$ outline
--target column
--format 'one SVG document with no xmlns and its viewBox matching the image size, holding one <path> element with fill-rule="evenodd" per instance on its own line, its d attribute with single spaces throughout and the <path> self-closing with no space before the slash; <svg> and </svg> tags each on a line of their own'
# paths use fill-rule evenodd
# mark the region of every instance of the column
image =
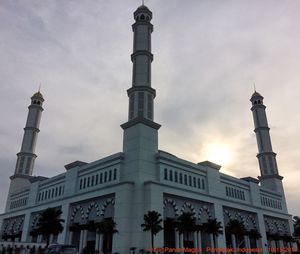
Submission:
<svg viewBox="0 0 300 254">
<path fill-rule="evenodd" d="M 79 254 L 81 254 L 83 247 L 83 239 L 84 231 L 82 230 L 80 230 L 80 237 L 79 250 Z"/>
<path fill-rule="evenodd" d="M 234 254 L 237 254 L 237 251 L 236 238 L 234 234 L 231 234 L 231 238 L 233 251 Z"/>
<path fill-rule="evenodd" d="M 71 246 L 72 244 L 73 236 L 74 232 L 72 231 L 69 232 L 69 237 L 68 242 Z"/>
<path fill-rule="evenodd" d="M 201 249 L 202 247 L 202 234 L 200 230 L 198 233 L 198 248 Z"/>
<path fill-rule="evenodd" d="M 261 244 L 261 240 L 259 239 L 254 240 L 256 241 L 256 247 L 258 248 L 262 248 Z"/>
<path fill-rule="evenodd" d="M 86 248 L 87 244 L 87 235 L 88 231 L 86 228 L 83 232 L 83 249 Z"/>
<path fill-rule="evenodd" d="M 215 217 L 217 220 L 217 221 L 221 222 L 221 224 L 223 228 L 223 234 L 220 234 L 217 238 L 216 236 L 215 242 L 216 240 L 215 246 L 217 248 L 226 248 L 226 244 L 225 229 L 224 220 L 223 209 L 223 205 L 220 203 L 214 203 L 213 207 L 212 207 L 214 211 Z M 219 172 L 216 172 L 216 173 L 218 177 Z M 217 195 L 219 195 L 218 193 Z"/>
<path fill-rule="evenodd" d="M 49 239 L 49 244 L 53 243 L 53 234 L 50 234 Z"/>
<path fill-rule="evenodd" d="M 291 252 L 290 248 L 289 250 L 290 247 L 289 242 L 286 242 L 286 247 L 284 248 L 287 248 L 287 252 L 286 253 L 290 254 Z"/>
<path fill-rule="evenodd" d="M 272 247 L 271 253 L 275 253 L 276 251 L 275 252 L 276 248 L 276 245 L 275 240 L 272 240 L 271 243 L 271 249 Z"/>
<path fill-rule="evenodd" d="M 214 243 L 214 239 L 213 234 L 209 234 L 210 240 L 210 244 L 211 248 L 215 248 Z"/>
<path fill-rule="evenodd" d="M 285 253 L 283 250 L 284 247 L 283 240 L 279 240 L 279 243 L 280 253 Z"/>
<path fill-rule="evenodd" d="M 179 247 L 180 249 L 184 248 L 183 234 L 179 234 Z M 182 251 L 180 251 L 181 254 L 184 252 Z"/>
<path fill-rule="evenodd" d="M 42 235 L 39 234 L 37 237 L 37 243 L 41 243 L 42 241 Z"/>
<path fill-rule="evenodd" d="M 196 231 L 193 233 L 194 247 L 194 249 L 198 248 L 198 235 Z"/>
<path fill-rule="evenodd" d="M 260 233 L 262 237 L 260 241 L 261 241 L 261 248 L 263 249 L 263 253 L 268 253 L 268 243 L 266 235 L 266 231 L 264 219 L 263 214 L 260 212 L 257 213 L 257 214 L 259 229 Z"/>
<path fill-rule="evenodd" d="M 100 234 L 99 237 L 99 254 L 103 253 L 103 234 Z"/>
<path fill-rule="evenodd" d="M 175 230 L 175 248 L 179 248 L 180 246 L 180 242 L 179 241 L 180 237 L 179 232 Z"/>
<path fill-rule="evenodd" d="M 249 247 L 249 242 L 248 241 L 249 237 L 246 235 L 244 235 L 244 244 L 246 249 L 250 248 Z M 248 254 L 250 252 L 247 251 L 244 253 Z"/>
<path fill-rule="evenodd" d="M 61 209 L 62 213 L 61 215 L 61 219 L 64 219 L 63 226 L 63 230 L 62 232 L 58 234 L 57 239 L 57 243 L 62 244 L 68 243 L 67 242 L 67 237 L 66 239 L 69 230 L 69 226 L 68 224 L 69 220 L 68 216 L 69 212 L 69 203 L 66 202 L 62 204 Z M 65 187 L 66 189 L 68 185 L 69 185 L 69 183 L 67 184 L 66 182 Z M 72 171 L 71 169 L 70 171 Z M 67 172 L 69 172 L 68 170 Z"/>
<path fill-rule="evenodd" d="M 96 231 L 95 244 L 95 252 L 96 254 L 99 253 L 99 232 Z"/>
</svg>

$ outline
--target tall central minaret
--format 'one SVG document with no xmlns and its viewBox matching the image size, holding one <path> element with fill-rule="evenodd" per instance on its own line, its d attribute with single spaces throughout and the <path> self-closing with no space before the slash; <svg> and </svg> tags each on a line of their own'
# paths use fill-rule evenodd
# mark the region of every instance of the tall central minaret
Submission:
<svg viewBox="0 0 300 254">
<path fill-rule="evenodd" d="M 122 233 L 116 235 L 116 240 L 119 246 L 114 252 L 120 252 L 133 246 L 139 249 L 144 249 L 152 243 L 145 243 L 149 238 L 146 233 L 141 234 L 141 225 L 143 221 L 144 214 L 151 210 L 157 210 L 157 207 L 153 207 L 154 203 L 148 201 L 151 196 L 148 189 L 148 182 L 155 181 L 159 178 L 156 157 L 158 150 L 158 130 L 161 126 L 154 122 L 153 103 L 155 95 L 155 90 L 151 86 L 151 64 L 153 60 L 153 56 L 151 52 L 151 34 L 153 31 L 153 26 L 150 22 L 152 18 L 152 13 L 144 4 L 136 9 L 134 13 L 134 18 L 135 22 L 132 26 L 133 34 L 133 52 L 131 56 L 131 60 L 133 64 L 132 77 L 132 86 L 127 91 L 129 99 L 129 104 L 128 121 L 120 126 L 124 129 L 123 144 L 124 162 L 120 177 L 123 182 L 130 183 L 130 186 L 122 191 L 118 207 L 115 207 L 115 213 L 121 216 L 114 218 L 120 228 L 127 228 L 126 234 Z M 158 247 L 164 245 L 159 243 Z M 118 200 L 118 195 L 115 199 Z"/>
<path fill-rule="evenodd" d="M 145 5 L 141 5 L 134 13 L 134 18 L 136 22 L 132 25 L 134 35 L 133 42 L 133 53 L 131 56 L 131 60 L 133 64 L 132 79 L 132 87 L 127 90 L 129 98 L 129 106 L 128 123 L 141 122 L 154 126 L 149 121 L 153 121 L 153 102 L 156 92 L 151 86 L 151 64 L 153 60 L 153 56 L 151 52 L 151 34 L 153 31 L 153 26 L 150 22 L 152 18 L 152 13 Z M 129 125 L 122 125 L 123 129 L 127 127 Z"/>
<path fill-rule="evenodd" d="M 263 103 L 263 96 L 255 91 L 252 96 L 250 100 L 252 104 L 251 110 L 253 114 L 254 124 L 255 128 L 254 131 L 256 135 L 258 150 L 257 158 L 258 158 L 261 175 L 259 178 L 262 186 L 274 191 L 278 192 L 283 193 L 283 188 L 282 181 L 283 177 L 279 175 L 276 159 L 276 153 L 273 152 L 270 135 L 269 132 L 270 128 L 269 128 L 265 109 L 266 107 Z"/>
</svg>

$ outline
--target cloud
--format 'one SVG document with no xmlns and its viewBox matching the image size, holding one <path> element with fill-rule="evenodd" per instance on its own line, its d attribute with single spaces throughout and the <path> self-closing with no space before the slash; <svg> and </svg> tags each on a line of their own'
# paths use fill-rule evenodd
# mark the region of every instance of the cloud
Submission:
<svg viewBox="0 0 300 254">
<path fill-rule="evenodd" d="M 195 162 L 205 160 L 204 150 L 208 143 L 216 141 L 229 143 L 234 155 L 232 162 L 221 169 L 238 177 L 250 175 L 256 177 L 259 173 L 256 155 L 257 151 L 249 99 L 253 90 L 254 80 L 258 90 L 264 95 L 274 148 L 276 152 L 281 174 L 285 176 L 286 195 L 289 202 L 290 212 L 297 214 L 300 208 L 297 204 L 296 177 L 290 177 L 297 172 L 299 148 L 299 80 L 300 54 L 298 47 L 300 40 L 298 29 L 300 18 L 297 12 L 300 6 L 298 1 L 281 2 L 274 5 L 273 1 L 204 1 L 154 0 L 148 3 L 153 13 L 154 32 L 152 42 L 154 58 L 152 66 L 152 85 L 157 91 L 155 102 L 155 120 L 163 125 L 159 132 L 159 148 Z M 37 89 L 40 81 L 45 101 L 37 147 L 36 174 L 50 176 L 64 171 L 63 165 L 75 160 L 92 161 L 122 150 L 122 129 L 118 126 L 127 120 L 128 99 L 125 91 L 131 86 L 131 68 L 130 55 L 132 51 L 132 14 L 138 3 L 131 1 L 40 1 L 29 0 L 16 2 L 2 1 L 0 5 L 1 66 L 0 71 L 0 111 L 3 121 L 0 126 L 0 163 L 4 178 L 12 174 L 16 158 L 15 154 L 19 151 L 30 97 Z M 1 184 L 2 193 L 6 193 L 8 186 L 7 180 Z"/>
</svg>

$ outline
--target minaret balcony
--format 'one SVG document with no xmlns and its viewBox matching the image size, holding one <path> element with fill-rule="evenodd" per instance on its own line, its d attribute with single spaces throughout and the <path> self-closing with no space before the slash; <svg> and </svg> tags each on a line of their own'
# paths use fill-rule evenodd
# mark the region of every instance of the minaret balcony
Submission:
<svg viewBox="0 0 300 254">
<path fill-rule="evenodd" d="M 152 63 L 153 59 L 153 54 L 146 50 L 139 50 L 135 51 L 132 55 L 131 53 L 131 60 L 133 63 L 134 58 L 140 55 L 144 55 L 148 56 L 151 60 Z"/>
</svg>

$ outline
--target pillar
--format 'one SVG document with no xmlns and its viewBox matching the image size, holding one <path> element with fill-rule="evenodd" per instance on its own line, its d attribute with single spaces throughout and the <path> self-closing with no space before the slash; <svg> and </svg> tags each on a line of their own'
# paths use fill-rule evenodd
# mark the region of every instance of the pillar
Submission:
<svg viewBox="0 0 300 254">
<path fill-rule="evenodd" d="M 279 240 L 278 243 L 279 252 L 281 253 L 285 253 L 283 250 L 284 247 L 283 240 Z"/>
<path fill-rule="evenodd" d="M 179 243 L 180 237 L 179 232 L 177 231 L 175 231 L 175 248 L 179 248 L 180 246 L 180 241 Z"/>
<path fill-rule="evenodd" d="M 257 216 L 259 228 L 260 233 L 262 237 L 261 237 L 260 241 L 261 241 L 260 247 L 262 248 L 262 252 L 265 253 L 269 253 L 268 248 L 268 240 L 267 240 L 265 224 L 263 214 L 259 212 L 258 211 Z"/>
<path fill-rule="evenodd" d="M 193 238 L 194 240 L 194 247 L 195 249 L 198 248 L 198 234 L 195 230 Z"/>
<path fill-rule="evenodd" d="M 183 242 L 184 239 L 183 234 L 179 234 L 179 248 L 182 249 L 184 248 L 184 240 Z M 181 254 L 185 252 L 181 251 L 179 253 Z"/>
<path fill-rule="evenodd" d="M 69 232 L 69 237 L 68 242 L 71 246 L 72 244 L 73 236 L 74 232 L 72 231 Z"/>
<path fill-rule="evenodd" d="M 236 238 L 234 234 L 231 234 L 232 245 L 233 251 L 234 254 L 237 254 L 237 251 Z"/>
<path fill-rule="evenodd" d="M 100 234 L 99 237 L 99 254 L 103 253 L 103 234 Z"/>
<path fill-rule="evenodd" d="M 244 243 L 246 249 L 250 248 L 249 236 L 245 235 L 244 236 L 244 241 L 245 245 Z M 246 251 L 245 253 L 247 254 L 250 252 Z"/>
<path fill-rule="evenodd" d="M 83 241 L 84 231 L 82 230 L 80 230 L 80 237 L 79 250 L 79 254 L 81 254 L 83 247 Z"/>
<path fill-rule="evenodd" d="M 49 239 L 49 244 L 53 243 L 53 234 L 50 234 Z"/>
<path fill-rule="evenodd" d="M 215 248 L 214 243 L 213 234 L 209 234 L 210 240 L 210 242 L 211 248 Z"/>
<path fill-rule="evenodd" d="M 216 243 L 216 247 L 219 248 L 226 248 L 226 245 L 225 230 L 223 210 L 223 207 L 221 203 L 216 203 L 218 202 L 214 203 L 213 208 L 215 217 L 217 220 L 217 221 L 221 222 L 221 224 L 223 228 L 223 234 L 221 234 L 215 239 Z"/>
<path fill-rule="evenodd" d="M 27 241 L 27 237 L 29 233 L 30 227 L 30 213 L 26 213 L 25 216 L 23 224 L 23 228 L 21 237 L 20 241 L 25 242 Z"/>
<path fill-rule="evenodd" d="M 86 249 L 87 243 L 87 235 L 88 231 L 86 228 L 83 232 L 83 246 L 82 244 L 84 250 L 85 247 Z"/>
<path fill-rule="evenodd" d="M 99 252 L 99 232 L 96 231 L 95 244 L 95 253 Z"/>
<path fill-rule="evenodd" d="M 202 234 L 200 230 L 197 234 L 198 236 L 198 248 L 201 249 L 202 247 Z"/>
</svg>

